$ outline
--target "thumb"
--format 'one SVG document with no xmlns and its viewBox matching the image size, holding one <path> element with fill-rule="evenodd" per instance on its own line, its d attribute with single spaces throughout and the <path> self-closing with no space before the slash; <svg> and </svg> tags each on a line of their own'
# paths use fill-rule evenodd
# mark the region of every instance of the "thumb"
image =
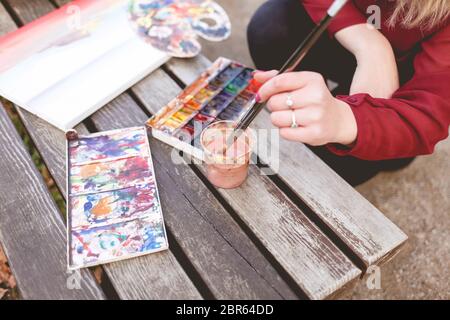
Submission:
<svg viewBox="0 0 450 320">
<path fill-rule="evenodd" d="M 277 75 L 278 73 L 278 71 L 277 70 L 265 71 L 260 71 L 256 70 L 253 76 L 256 81 L 262 84 L 266 82 Z"/>
</svg>

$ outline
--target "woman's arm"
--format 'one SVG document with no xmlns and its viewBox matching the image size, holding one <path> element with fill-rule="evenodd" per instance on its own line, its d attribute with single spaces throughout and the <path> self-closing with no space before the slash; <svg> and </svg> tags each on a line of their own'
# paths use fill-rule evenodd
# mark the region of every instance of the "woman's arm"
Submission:
<svg viewBox="0 0 450 320">
<path fill-rule="evenodd" d="M 291 73 L 290 78 L 285 75 L 273 77 L 275 73 L 263 73 L 254 75 L 259 80 L 266 81 L 259 91 L 262 101 L 268 100 L 268 105 L 272 113 L 272 123 L 281 128 L 285 138 L 311 144 L 328 144 L 331 151 L 340 155 L 349 155 L 368 160 L 376 160 L 413 157 L 419 155 L 432 153 L 436 144 L 447 137 L 450 123 L 450 53 L 450 26 L 447 26 L 422 44 L 422 50 L 415 56 L 414 67 L 415 73 L 413 78 L 393 94 L 390 99 L 375 98 L 366 93 L 333 98 L 324 88 L 323 82 L 317 75 L 310 77 L 301 76 L 302 72 L 298 73 Z M 292 96 L 297 119 L 301 127 L 296 129 L 290 128 L 292 112 L 285 103 L 289 92 Z M 357 138 L 349 147 L 344 147 L 352 138 Z M 344 104 L 339 104 L 335 100 L 340 100 Z"/>
<path fill-rule="evenodd" d="M 399 87 L 398 73 L 394 54 L 391 46 L 388 40 L 377 30 L 367 23 L 367 18 L 350 0 L 333 20 L 328 29 L 330 36 L 334 36 L 344 47 L 354 55 L 357 61 L 357 68 L 351 85 L 350 94 L 363 93 L 368 93 L 377 98 L 389 98 Z M 323 17 L 333 0 L 300 0 L 303 5 L 314 22 L 318 23 Z"/>
<path fill-rule="evenodd" d="M 334 146 L 329 147 L 331 151 L 341 155 L 352 155 L 363 159 L 374 160 L 396 158 L 403 158 L 432 153 L 436 144 L 447 137 L 450 123 L 450 25 L 448 25 L 421 44 L 421 50 L 414 59 L 414 75 L 412 79 L 393 94 L 391 99 L 378 99 L 366 94 L 338 97 L 349 105 L 354 113 L 358 128 L 358 137 L 356 143 L 352 148 L 344 149 Z"/>
<path fill-rule="evenodd" d="M 395 91 L 399 88 L 399 77 L 394 52 L 388 40 L 377 30 L 371 27 L 367 24 L 358 24 L 340 30 L 335 35 L 336 39 L 349 51 L 355 56 L 357 63 L 357 67 L 352 82 L 349 94 L 366 93 L 376 98 L 390 98 Z"/>
</svg>

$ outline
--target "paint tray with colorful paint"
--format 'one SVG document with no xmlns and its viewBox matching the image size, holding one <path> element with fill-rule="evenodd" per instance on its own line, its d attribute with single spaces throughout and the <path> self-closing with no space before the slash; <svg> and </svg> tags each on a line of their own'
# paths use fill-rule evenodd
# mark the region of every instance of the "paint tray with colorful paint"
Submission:
<svg viewBox="0 0 450 320">
<path fill-rule="evenodd" d="M 72 270 L 117 261 L 167 249 L 168 245 L 147 134 L 145 126 L 104 132 L 80 137 L 73 129 L 67 133 L 67 186 L 68 194 L 67 217 L 67 233 L 68 268 Z"/>
<path fill-rule="evenodd" d="M 172 146 L 198 158 L 203 159 L 202 151 L 199 146 L 199 137 L 203 129 L 210 124 L 217 121 L 228 120 L 237 122 L 248 110 L 251 106 L 259 86 L 254 80 L 252 75 L 254 70 L 234 61 L 220 57 L 190 85 L 151 118 L 146 123 L 151 128 L 152 136 Z"/>
</svg>

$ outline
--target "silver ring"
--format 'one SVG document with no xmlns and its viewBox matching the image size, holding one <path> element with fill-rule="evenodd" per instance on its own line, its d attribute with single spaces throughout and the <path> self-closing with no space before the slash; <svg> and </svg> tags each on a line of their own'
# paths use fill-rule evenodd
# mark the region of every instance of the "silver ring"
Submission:
<svg viewBox="0 0 450 320">
<path fill-rule="evenodd" d="M 286 105 L 291 109 L 293 108 L 294 104 L 294 102 L 293 102 L 291 94 L 288 94 L 287 97 L 286 101 Z"/>
<path fill-rule="evenodd" d="M 291 128 L 298 128 L 298 123 L 297 125 L 295 111 L 292 111 L 292 121 Z"/>
</svg>

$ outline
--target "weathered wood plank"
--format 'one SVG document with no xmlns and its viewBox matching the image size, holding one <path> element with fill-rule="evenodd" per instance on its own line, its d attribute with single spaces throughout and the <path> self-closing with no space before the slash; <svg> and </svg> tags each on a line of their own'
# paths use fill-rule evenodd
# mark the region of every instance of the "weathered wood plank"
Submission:
<svg viewBox="0 0 450 320">
<path fill-rule="evenodd" d="M 366 267 L 373 265 L 380 265 L 394 256 L 407 240 L 407 236 L 375 207 L 340 177 L 305 146 L 282 140 L 280 144 L 280 158 L 281 164 L 278 174 L 280 178 L 294 190 L 300 197 L 335 234 L 359 257 Z M 270 118 L 265 110 L 265 114 L 255 123 L 255 128 L 264 128 L 271 127 Z"/>
<path fill-rule="evenodd" d="M 1 2 L 0 4 L 0 36 L 4 34 L 8 33 L 16 29 L 16 26 L 14 22 L 11 18 L 2 4 Z"/>
<path fill-rule="evenodd" d="M 407 239 L 406 235 L 377 209 L 342 179 L 307 148 L 302 144 L 280 140 L 280 165 L 277 174 L 285 182 L 297 193 L 298 197 L 308 205 L 317 215 L 362 261 L 367 266 L 380 263 L 387 258 L 391 257 Z M 193 81 L 210 63 L 204 56 L 189 60 L 173 59 L 166 65 L 174 74 L 187 84 Z M 253 128 L 272 128 L 268 111 L 263 111 L 254 122 Z M 266 163 L 270 163 L 269 159 L 262 158 Z"/>
<path fill-rule="evenodd" d="M 244 222 L 255 234 L 295 281 L 300 288 L 310 297 L 316 299 L 321 299 L 333 294 L 337 290 L 357 277 L 360 272 L 306 217 L 266 176 L 260 175 L 259 169 L 252 167 L 248 181 L 241 187 L 234 190 L 218 190 L 221 194 L 233 208 Z M 132 88 L 133 92 L 150 112 L 154 113 L 164 105 L 160 101 L 166 103 L 181 90 L 168 76 L 159 71 L 153 73 Z"/>
<path fill-rule="evenodd" d="M 71 2 L 71 0 L 54 0 L 54 1 L 58 6 L 62 6 Z"/>
<path fill-rule="evenodd" d="M 54 179 L 59 182 L 63 182 L 65 184 L 57 184 L 58 188 L 65 198 L 67 191 L 65 187 L 66 175 L 66 166 L 65 162 L 58 161 L 54 161 L 58 156 L 60 154 L 65 154 L 65 144 L 58 144 L 54 141 L 65 141 L 65 136 L 64 132 L 49 124 L 44 120 L 15 105 L 21 119 L 40 154 L 46 164 L 49 171 L 53 178 Z M 89 133 L 88 129 L 83 124 L 79 124 L 75 128 L 79 134 L 85 134 Z"/>
<path fill-rule="evenodd" d="M 168 251 L 160 254 L 156 254 L 103 266 L 120 298 L 125 299 L 199 299 L 201 296 L 172 253 Z M 65 157 L 65 138 L 63 132 L 37 117 L 22 109 L 18 108 L 18 112 L 28 131 L 57 184 L 65 197 L 66 192 L 65 187 L 66 178 Z M 45 14 L 54 7 L 38 2 L 43 5 L 39 8 L 29 7 L 26 1 L 11 1 L 11 6 L 21 20 L 25 23 L 37 18 L 39 14 Z M 3 28 L 2 31 L 11 31 L 15 28 L 10 17 L 0 11 L 0 20 L 8 24 L 8 28 Z M 76 129 L 83 133 L 87 133 L 85 126 L 81 124 Z M 166 270 L 162 276 L 160 270 Z M 67 254 L 64 250 L 63 257 Z"/>
<path fill-rule="evenodd" d="M 324 299 L 334 295 L 345 286 L 349 285 L 362 273 L 356 267 L 283 193 L 265 176 L 261 176 L 258 167 L 252 166 L 249 172 L 249 176 L 244 185 L 237 189 L 227 190 L 219 190 L 221 194 L 234 209 L 265 246 L 307 294 L 311 299 Z M 259 197 L 259 201 L 250 200 L 255 194 Z"/>
<path fill-rule="evenodd" d="M 37 18 L 51 12 L 55 9 L 53 5 L 47 0 L 35 0 L 31 1 L 27 0 L 8 0 L 4 3 L 8 3 L 11 8 L 15 13 L 19 17 L 22 24 L 26 24 L 31 22 Z"/>
<path fill-rule="evenodd" d="M 79 289 L 73 289 L 70 276 L 79 277 L 67 272 L 66 265 L 65 228 L 58 210 L 42 178 L 34 165 L 21 140 L 2 105 L 0 103 L 0 153 L 2 157 L 0 164 L 0 241 L 3 245 L 23 298 L 30 299 L 103 299 L 104 295 L 91 274 L 86 270 L 81 271 Z"/>
<path fill-rule="evenodd" d="M 151 138 L 151 147 L 164 215 L 167 228 L 171 231 L 178 243 L 208 287 L 214 297 L 222 299 L 281 299 L 280 295 L 264 277 L 249 262 L 248 257 L 242 255 L 249 252 L 241 252 L 232 246 L 220 231 L 226 231 L 236 233 L 238 228 L 219 203 L 201 181 L 176 153 L 171 155 L 171 148 Z M 123 95 L 96 113 L 90 118 L 99 130 L 141 125 L 149 118 L 128 95 Z M 284 283 L 283 292 L 289 298 L 296 297 Z M 221 216 L 221 223 L 228 226 L 216 226 L 212 218 Z M 158 83 L 161 72 L 155 72 L 152 77 L 153 82 Z M 243 234 L 239 234 L 244 246 L 249 246 L 249 241 Z M 236 236 L 232 233 L 228 238 Z M 178 165 L 173 164 L 174 160 Z"/>
<path fill-rule="evenodd" d="M 189 300 L 193 299 L 197 300 L 202 299 L 201 295 L 188 277 L 171 251 L 162 252 L 136 258 L 131 260 L 112 263 L 104 267 L 116 291 L 121 299 L 144 300 Z"/>
</svg>

